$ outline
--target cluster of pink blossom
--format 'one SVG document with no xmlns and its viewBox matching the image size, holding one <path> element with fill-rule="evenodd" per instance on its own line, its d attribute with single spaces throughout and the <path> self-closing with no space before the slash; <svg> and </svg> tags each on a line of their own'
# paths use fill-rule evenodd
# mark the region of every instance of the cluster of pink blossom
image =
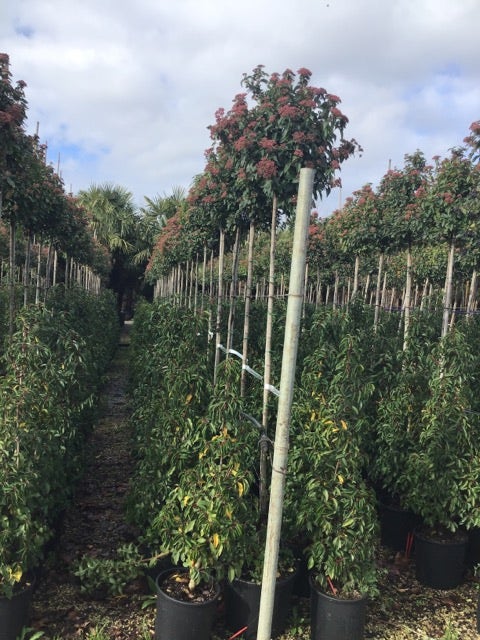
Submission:
<svg viewBox="0 0 480 640">
<path fill-rule="evenodd" d="M 251 143 L 247 136 L 243 135 L 234 142 L 234 147 L 236 151 L 241 151 L 247 148 L 247 147 L 251 145 Z"/>
<path fill-rule="evenodd" d="M 267 151 L 271 151 L 275 149 L 277 145 L 276 141 L 272 139 L 266 138 L 262 138 L 259 143 L 260 146 Z"/>
<path fill-rule="evenodd" d="M 270 159 L 262 158 L 256 165 L 256 170 L 259 177 L 266 179 L 270 179 L 277 175 L 277 167 L 274 161 Z"/>
<path fill-rule="evenodd" d="M 450 192 L 446 192 L 442 194 L 443 199 L 446 204 L 452 204 L 454 201 L 455 200 L 455 196 Z"/>
<path fill-rule="evenodd" d="M 280 117 L 287 118 L 293 118 L 297 116 L 298 115 L 300 111 L 299 111 L 298 107 L 291 105 L 287 105 L 280 107 L 278 111 Z"/>
</svg>

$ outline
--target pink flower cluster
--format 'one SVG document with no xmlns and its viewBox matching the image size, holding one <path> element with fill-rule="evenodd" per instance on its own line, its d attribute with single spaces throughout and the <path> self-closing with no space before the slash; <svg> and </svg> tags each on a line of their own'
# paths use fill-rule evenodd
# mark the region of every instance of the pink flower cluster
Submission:
<svg viewBox="0 0 480 640">
<path fill-rule="evenodd" d="M 276 165 L 274 161 L 266 158 L 264 158 L 258 162 L 256 166 L 256 170 L 259 177 L 266 179 L 270 179 L 277 175 L 277 169 Z"/>
<path fill-rule="evenodd" d="M 455 198 L 455 196 L 450 192 L 445 192 L 442 197 L 443 197 L 444 202 L 447 204 L 451 204 L 454 202 Z"/>
<path fill-rule="evenodd" d="M 260 146 L 264 149 L 268 151 L 270 151 L 274 150 L 277 145 L 276 141 L 268 138 L 262 138 L 259 143 Z"/>
<path fill-rule="evenodd" d="M 299 108 L 291 105 L 286 105 L 279 108 L 278 112 L 280 116 L 281 117 L 288 118 L 292 118 L 296 117 L 299 113 Z"/>
</svg>

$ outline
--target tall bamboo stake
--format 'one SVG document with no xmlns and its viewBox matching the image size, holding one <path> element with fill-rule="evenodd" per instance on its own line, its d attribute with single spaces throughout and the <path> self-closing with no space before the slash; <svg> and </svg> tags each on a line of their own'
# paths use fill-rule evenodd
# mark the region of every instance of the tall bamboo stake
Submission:
<svg viewBox="0 0 480 640">
<path fill-rule="evenodd" d="M 271 636 L 272 620 L 282 521 L 284 493 L 289 443 L 290 418 L 293 394 L 303 299 L 304 275 L 307 245 L 307 236 L 311 210 L 314 170 L 303 168 L 300 172 L 300 177 L 291 265 L 284 345 L 282 360 L 280 391 L 276 427 L 270 498 L 260 604 L 257 640 L 270 640 Z"/>
</svg>

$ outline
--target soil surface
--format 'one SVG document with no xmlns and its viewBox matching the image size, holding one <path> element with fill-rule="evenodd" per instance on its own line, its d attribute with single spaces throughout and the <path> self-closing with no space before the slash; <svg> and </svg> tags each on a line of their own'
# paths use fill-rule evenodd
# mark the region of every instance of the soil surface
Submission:
<svg viewBox="0 0 480 640">
<path fill-rule="evenodd" d="M 86 554 L 98 558 L 113 558 L 118 546 L 135 540 L 135 533 L 124 519 L 124 503 L 133 466 L 128 418 L 129 408 L 127 392 L 128 374 L 128 351 L 130 323 L 126 323 L 101 396 L 98 419 L 89 442 L 85 475 L 59 529 L 59 533 L 39 578 L 34 597 L 30 632 L 41 631 L 45 639 L 58 640 L 77 639 L 88 640 L 146 640 L 154 638 L 155 614 L 155 598 L 144 578 L 131 582 L 121 596 L 102 597 L 101 593 L 93 597 L 81 594 L 79 582 L 71 571 L 76 561 Z M 430 589 L 419 584 L 415 578 L 414 561 L 383 548 L 378 561 L 385 570 L 379 598 L 368 605 L 365 639 L 374 640 L 480 640 L 480 635 L 476 633 L 477 584 L 470 572 L 460 587 L 446 591 Z M 279 640 L 310 640 L 309 598 L 295 596 L 288 630 Z M 235 633 L 224 628 L 222 605 L 220 601 L 218 621 L 214 631 L 214 640 L 231 640 Z"/>
</svg>

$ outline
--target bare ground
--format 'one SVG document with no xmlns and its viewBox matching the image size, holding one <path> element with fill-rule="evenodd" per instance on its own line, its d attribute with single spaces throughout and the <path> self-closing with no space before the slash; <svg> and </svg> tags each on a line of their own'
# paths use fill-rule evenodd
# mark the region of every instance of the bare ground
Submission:
<svg viewBox="0 0 480 640">
<path fill-rule="evenodd" d="M 89 443 L 87 468 L 74 500 L 65 517 L 42 573 L 34 596 L 31 629 L 43 632 L 44 639 L 145 640 L 154 637 L 155 610 L 152 599 L 146 580 L 140 579 L 130 583 L 124 595 L 94 599 L 81 594 L 79 582 L 71 572 L 73 564 L 85 554 L 105 558 L 112 557 L 117 546 L 135 540 L 135 532 L 125 523 L 123 507 L 132 465 L 128 420 L 129 410 L 127 395 L 128 351 L 128 323 L 125 328 L 102 395 L 100 415 Z M 414 562 L 383 549 L 379 561 L 385 569 L 380 597 L 369 604 L 365 638 L 372 640 L 480 640 L 480 635 L 476 633 L 477 584 L 470 572 L 461 587 L 447 591 L 432 590 L 421 585 L 415 579 Z M 310 637 L 308 598 L 295 597 L 288 630 L 280 640 L 302 640 Z M 229 640 L 233 635 L 223 627 L 221 602 L 214 640 Z"/>
</svg>

